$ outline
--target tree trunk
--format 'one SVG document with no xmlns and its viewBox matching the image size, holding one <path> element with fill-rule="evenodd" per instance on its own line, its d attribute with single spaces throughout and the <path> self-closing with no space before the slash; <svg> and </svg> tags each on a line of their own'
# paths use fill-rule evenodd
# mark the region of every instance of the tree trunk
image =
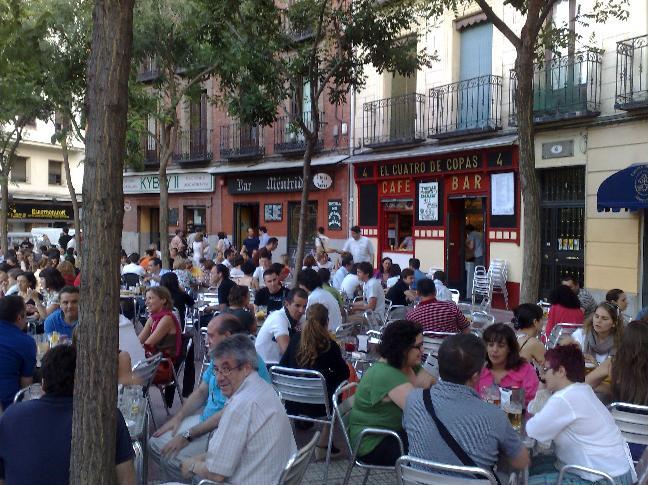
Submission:
<svg viewBox="0 0 648 485">
<path fill-rule="evenodd" d="M 162 147 L 160 159 L 159 175 L 160 199 L 159 222 L 160 251 L 162 258 L 162 267 L 168 269 L 170 260 L 169 249 L 169 236 L 168 232 L 169 220 L 169 213 L 168 190 L 167 168 L 174 151 L 177 129 L 175 125 L 164 127 L 164 134 L 162 142 Z"/>
<path fill-rule="evenodd" d="M 83 230 L 87 243 L 82 246 L 83 270 L 81 284 L 79 339 L 77 346 L 77 366 L 75 380 L 70 483 L 77 485 L 112 485 L 116 483 L 115 452 L 116 427 L 119 291 L 119 253 L 123 220 L 123 162 L 124 158 L 129 75 L 133 32 L 133 12 L 134 0 L 96 0 L 93 12 L 93 31 L 90 56 L 87 69 L 87 83 L 86 106 L 88 125 L 86 141 L 86 153 L 83 200 L 85 213 Z"/>
<path fill-rule="evenodd" d="M 521 186 L 524 207 L 523 214 L 523 253 L 524 275 L 521 282 L 520 303 L 532 303 L 537 301 L 539 287 L 541 266 L 540 255 L 540 197 L 538 180 L 535 165 L 534 131 L 533 118 L 533 40 L 523 38 L 521 46 L 518 50 L 515 68 L 518 83 L 516 93 L 519 145 L 519 159 Z"/>
<path fill-rule="evenodd" d="M 306 236 L 306 228 L 308 212 L 308 202 L 310 190 L 311 170 L 311 161 L 318 135 L 315 131 L 312 136 L 307 137 L 306 148 L 303 159 L 303 186 L 301 196 L 301 200 L 297 249 L 295 259 L 294 287 L 298 287 L 297 280 L 303 264 L 305 250 Z"/>
<path fill-rule="evenodd" d="M 73 211 L 73 217 L 76 247 L 77 254 L 81 254 L 81 228 L 79 214 L 79 206 L 75 189 L 72 182 L 71 176 L 71 172 L 69 164 L 69 151 L 66 137 L 62 137 L 61 142 L 63 157 L 63 164 L 65 172 L 66 180 L 72 203 Z"/>
<path fill-rule="evenodd" d="M 0 189 L 1 193 L 0 210 L 0 247 L 3 255 L 6 255 L 8 250 L 8 202 L 9 192 L 8 190 L 9 176 L 3 173 L 0 176 Z"/>
</svg>

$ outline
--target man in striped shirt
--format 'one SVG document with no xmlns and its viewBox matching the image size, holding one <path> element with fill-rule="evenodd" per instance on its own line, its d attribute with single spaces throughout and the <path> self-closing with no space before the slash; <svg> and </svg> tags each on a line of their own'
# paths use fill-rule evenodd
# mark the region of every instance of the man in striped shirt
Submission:
<svg viewBox="0 0 648 485">
<path fill-rule="evenodd" d="M 417 322 L 423 327 L 423 331 L 458 333 L 469 333 L 470 329 L 470 324 L 454 302 L 450 301 L 440 301 L 436 299 L 436 288 L 434 282 L 429 279 L 423 279 L 418 282 L 417 293 L 421 300 L 418 306 L 407 313 L 407 319 Z"/>
</svg>

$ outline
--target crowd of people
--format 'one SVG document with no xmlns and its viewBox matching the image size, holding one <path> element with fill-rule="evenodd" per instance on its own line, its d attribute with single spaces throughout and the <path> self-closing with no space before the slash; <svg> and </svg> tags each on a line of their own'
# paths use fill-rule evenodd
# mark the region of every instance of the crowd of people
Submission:
<svg viewBox="0 0 648 485">
<path fill-rule="evenodd" d="M 177 411 L 153 433 L 149 443 L 151 459 L 158 465 L 162 480 L 175 484 L 204 479 L 235 484 L 274 485 L 297 446 L 289 415 L 319 418 L 326 414 L 326 406 L 281 401 L 272 385 L 270 366 L 319 371 L 325 380 L 330 409 L 337 388 L 346 381 L 357 381 L 347 431 L 359 459 L 368 464 L 391 466 L 404 454 L 445 464 L 478 466 L 503 478 L 505 471 L 527 469 L 531 485 L 556 483 L 561 464 L 581 465 L 609 474 L 617 485 L 631 485 L 635 479 L 633 461 L 644 455 L 645 445 L 626 443 L 605 404 L 615 401 L 648 407 L 648 322 L 625 316 L 628 303 L 624 291 L 612 288 L 600 304 L 569 275 L 550 296 L 548 316 L 536 303 L 523 303 L 515 309 L 511 322 L 495 322 L 478 333 L 454 300 L 443 271 L 425 274 L 414 257 L 404 269 L 385 257 L 374 267 L 375 252 L 370 240 L 356 226 L 341 250 L 334 249 L 320 227 L 313 252 L 296 268 L 276 254 L 278 239 L 251 228 L 239 249 L 222 232 L 212 249 L 201 232 L 186 240 L 180 229 L 170 242 L 171 265 L 165 268 L 155 246 L 143 255 L 121 253 L 122 287 L 139 297 L 125 300 L 120 318 L 118 381 L 125 386 L 142 384 L 131 365 L 147 356 L 162 354 L 167 364 L 158 368 L 154 382 L 163 385 L 172 382 L 173 369 L 183 364 L 183 382 L 165 386 L 164 403 L 170 410 L 177 384 L 185 399 Z M 26 247 L 6 256 L 0 268 L 0 456 L 0 483 L 69 483 L 72 395 L 78 331 L 79 279 L 73 251 L 69 251 Z M 348 327 L 360 332 L 377 322 L 381 334 L 374 363 L 363 372 L 357 372 L 335 332 Z M 115 464 L 119 484 L 135 483 L 132 448 L 123 416 L 118 412 Z M 197 382 L 194 354 L 188 352 L 188 323 L 205 329 L 210 358 Z M 49 349 L 38 368 L 35 335 L 55 333 L 70 344 Z M 324 425 L 314 454 L 318 460 L 343 454 L 328 438 L 335 430 Z M 15 393 L 39 380 L 45 395 L 39 400 L 13 404 Z M 552 453 L 532 456 L 524 438 L 553 443 Z M 570 485 L 593 485 L 600 478 L 580 471 L 567 474 Z M 579 328 L 551 344 L 552 331 L 569 322 Z M 425 349 L 425 334 L 442 340 L 436 356 Z M 217 294 L 217 301 L 202 305 L 201 292 Z M 389 435 L 365 434 L 367 427 L 392 431 Z M 522 419 L 512 404 L 519 404 Z"/>
</svg>

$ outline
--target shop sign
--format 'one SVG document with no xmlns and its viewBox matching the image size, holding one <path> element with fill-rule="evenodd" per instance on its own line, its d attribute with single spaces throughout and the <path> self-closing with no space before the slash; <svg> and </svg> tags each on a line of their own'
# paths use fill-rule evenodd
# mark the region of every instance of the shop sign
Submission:
<svg viewBox="0 0 648 485">
<path fill-rule="evenodd" d="M 213 177 L 210 173 L 192 172 L 167 175 L 168 187 L 169 193 L 200 192 L 213 192 Z M 129 194 L 159 193 L 160 189 L 160 181 L 158 175 L 128 175 L 123 177 L 123 193 Z"/>
<path fill-rule="evenodd" d="M 384 196 L 405 195 L 411 195 L 413 192 L 413 188 L 414 182 L 410 179 L 400 179 L 396 180 L 388 180 L 380 182 L 379 185 L 380 195 Z"/>
<path fill-rule="evenodd" d="M 475 192 L 482 191 L 486 188 L 482 174 L 470 174 L 466 175 L 454 175 L 446 180 L 447 191 L 452 193 L 461 192 Z"/>
<path fill-rule="evenodd" d="M 438 182 L 420 182 L 418 190 L 418 221 L 423 222 L 437 221 L 439 218 L 438 214 L 439 206 L 439 187 Z"/>
<path fill-rule="evenodd" d="M 342 200 L 337 200 L 328 200 L 327 203 L 328 208 L 327 217 L 328 222 L 327 226 L 329 230 L 342 230 Z"/>
<path fill-rule="evenodd" d="M 313 177 L 313 183 L 316 188 L 323 190 L 327 189 L 332 186 L 333 180 L 331 176 L 325 173 L 316 173 Z"/>
<path fill-rule="evenodd" d="M 8 219 L 20 219 L 33 220 L 37 219 L 56 220 L 73 220 L 73 211 L 71 205 L 67 207 L 31 204 L 16 203 L 14 204 L 10 204 L 8 210 Z"/>
<path fill-rule="evenodd" d="M 233 194 L 277 193 L 296 192 L 300 192 L 303 187 L 303 177 L 300 175 L 260 175 L 242 176 L 236 176 L 228 177 L 228 193 Z M 310 186 L 311 190 L 323 190 L 330 187 L 334 181 L 328 174 L 318 173 L 316 175 L 319 186 L 315 184 L 312 178 Z M 325 180 L 324 174 L 329 180 Z"/>
</svg>

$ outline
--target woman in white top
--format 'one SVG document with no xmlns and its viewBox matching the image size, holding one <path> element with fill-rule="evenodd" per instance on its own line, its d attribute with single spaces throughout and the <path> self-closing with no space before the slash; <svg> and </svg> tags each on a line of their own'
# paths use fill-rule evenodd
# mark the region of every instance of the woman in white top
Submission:
<svg viewBox="0 0 648 485">
<path fill-rule="evenodd" d="M 194 240 L 192 244 L 193 252 L 193 260 L 195 265 L 198 266 L 200 263 L 200 259 L 204 258 L 207 246 L 204 240 L 204 236 L 202 232 L 196 233 L 196 235 Z"/>
<path fill-rule="evenodd" d="M 606 301 L 600 303 L 597 307 L 591 319 L 586 319 L 582 328 L 577 329 L 571 336 L 574 341 L 579 344 L 585 356 L 586 363 L 590 366 L 596 366 L 615 354 L 620 343 L 623 331 L 623 317 L 621 312 L 616 304 Z"/>
<path fill-rule="evenodd" d="M 546 352 L 543 373 L 547 388 L 552 394 L 540 411 L 526 423 L 526 431 L 528 436 L 542 442 L 554 441 L 555 447 L 555 456 L 541 455 L 535 458 L 529 471 L 529 485 L 556 484 L 560 467 L 566 464 L 579 465 L 606 473 L 612 477 L 617 485 L 631 485 L 636 479 L 628 447 L 610 413 L 596 396 L 590 386 L 584 383 L 585 377 L 584 357 L 578 346 L 571 344 L 558 346 Z M 565 473 L 568 485 L 590 485 L 596 483 L 602 477 L 582 472 Z"/>
</svg>

